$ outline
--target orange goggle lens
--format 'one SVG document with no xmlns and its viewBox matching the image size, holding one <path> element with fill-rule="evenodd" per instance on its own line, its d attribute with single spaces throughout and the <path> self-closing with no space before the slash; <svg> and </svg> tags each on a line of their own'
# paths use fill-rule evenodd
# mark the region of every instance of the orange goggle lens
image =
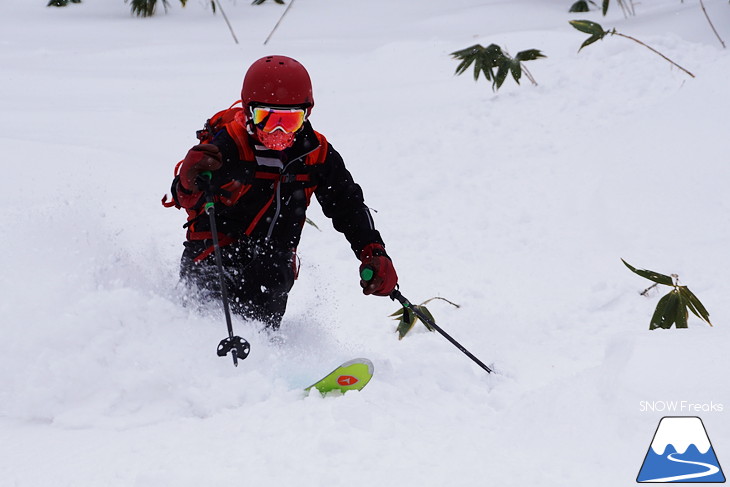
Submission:
<svg viewBox="0 0 730 487">
<path fill-rule="evenodd" d="M 252 109 L 252 116 L 254 125 L 264 132 L 269 133 L 277 129 L 281 129 L 285 132 L 291 133 L 295 132 L 301 128 L 305 120 L 305 110 L 301 109 L 271 108 L 272 107 L 256 107 Z"/>
</svg>

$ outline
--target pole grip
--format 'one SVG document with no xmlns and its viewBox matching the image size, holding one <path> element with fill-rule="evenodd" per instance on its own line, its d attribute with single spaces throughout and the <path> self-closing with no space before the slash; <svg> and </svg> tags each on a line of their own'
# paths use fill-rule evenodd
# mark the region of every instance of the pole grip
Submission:
<svg viewBox="0 0 730 487">
<path fill-rule="evenodd" d="M 360 272 L 360 276 L 363 281 L 368 282 L 373 279 L 374 275 L 374 269 L 372 266 L 368 265 L 362 268 Z"/>
</svg>

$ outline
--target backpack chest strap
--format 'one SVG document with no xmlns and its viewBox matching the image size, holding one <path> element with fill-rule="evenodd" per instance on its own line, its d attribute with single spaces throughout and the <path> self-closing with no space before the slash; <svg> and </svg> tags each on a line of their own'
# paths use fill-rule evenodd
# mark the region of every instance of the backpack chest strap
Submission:
<svg viewBox="0 0 730 487">
<path fill-rule="evenodd" d="M 301 182 L 307 182 L 311 180 L 310 175 L 308 174 L 281 174 L 261 171 L 257 171 L 254 176 L 257 179 L 270 180 L 274 181 L 278 181 L 282 183 Z"/>
</svg>

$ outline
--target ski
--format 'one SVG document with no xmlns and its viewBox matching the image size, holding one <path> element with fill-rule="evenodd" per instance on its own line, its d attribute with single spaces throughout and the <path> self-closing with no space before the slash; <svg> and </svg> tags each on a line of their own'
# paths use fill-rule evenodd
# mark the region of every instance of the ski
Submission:
<svg viewBox="0 0 730 487">
<path fill-rule="evenodd" d="M 363 358 L 359 358 L 345 362 L 323 378 L 305 389 L 308 393 L 312 389 L 316 389 L 323 395 L 334 392 L 345 393 L 352 390 L 360 390 L 364 388 L 373 376 L 374 370 L 373 364 L 370 360 Z"/>
</svg>

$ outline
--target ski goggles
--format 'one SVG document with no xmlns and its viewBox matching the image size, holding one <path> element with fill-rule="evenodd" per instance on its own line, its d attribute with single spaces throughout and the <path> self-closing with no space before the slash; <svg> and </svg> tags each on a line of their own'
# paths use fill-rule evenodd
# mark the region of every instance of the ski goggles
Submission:
<svg viewBox="0 0 730 487">
<path fill-rule="evenodd" d="M 251 109 L 253 124 L 263 132 L 270 133 L 278 129 L 288 133 L 293 133 L 299 130 L 302 126 L 306 117 L 306 110 L 299 108 L 278 108 L 259 106 Z"/>
</svg>

